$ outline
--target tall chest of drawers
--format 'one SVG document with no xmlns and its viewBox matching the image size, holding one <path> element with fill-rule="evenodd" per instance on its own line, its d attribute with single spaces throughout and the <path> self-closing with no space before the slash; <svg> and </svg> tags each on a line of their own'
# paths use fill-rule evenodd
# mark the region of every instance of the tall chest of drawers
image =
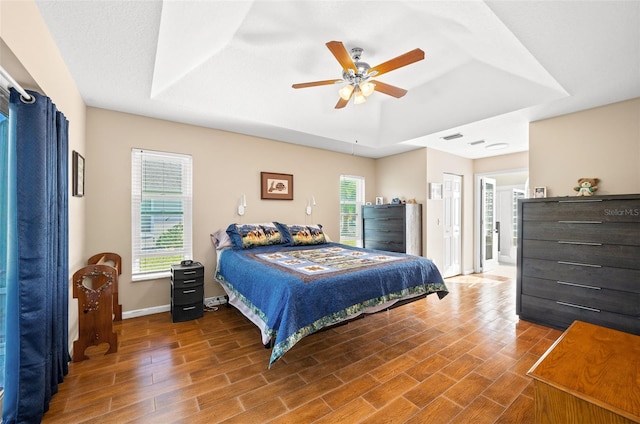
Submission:
<svg viewBox="0 0 640 424">
<path fill-rule="evenodd" d="M 421 204 L 402 204 L 396 205 L 388 204 L 386 205 L 377 205 L 363 206 L 363 247 L 373 249 L 405 253 L 420 256 L 422 252 L 421 241 L 422 237 L 421 224 Z"/>
<path fill-rule="evenodd" d="M 572 197 L 520 200 L 518 207 L 518 262 L 516 307 L 519 318 L 565 330 L 574 320 L 586 321 L 598 325 L 640 335 L 640 195 L 612 195 L 610 196 Z"/>
</svg>

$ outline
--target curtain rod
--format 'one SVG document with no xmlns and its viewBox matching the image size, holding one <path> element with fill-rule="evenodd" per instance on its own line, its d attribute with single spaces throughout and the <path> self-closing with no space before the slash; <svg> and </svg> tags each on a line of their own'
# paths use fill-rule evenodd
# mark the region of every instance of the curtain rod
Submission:
<svg viewBox="0 0 640 424">
<path fill-rule="evenodd" d="M 24 100 L 28 101 L 32 99 L 31 95 L 29 95 L 23 87 L 13 79 L 9 73 L 1 66 L 0 67 L 0 75 L 9 82 L 10 86 L 14 88 L 21 94 L 24 99 Z"/>
</svg>

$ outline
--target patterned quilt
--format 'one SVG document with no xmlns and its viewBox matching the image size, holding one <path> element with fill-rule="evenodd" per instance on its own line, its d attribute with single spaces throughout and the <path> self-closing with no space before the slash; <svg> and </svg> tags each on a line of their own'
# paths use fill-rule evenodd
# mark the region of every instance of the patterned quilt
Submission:
<svg viewBox="0 0 640 424">
<path fill-rule="evenodd" d="M 293 247 L 279 245 L 240 250 L 227 249 L 220 251 L 216 279 L 243 302 L 246 306 L 266 324 L 268 336 L 275 340 L 269 367 L 305 336 L 372 307 L 394 300 L 435 293 L 442 299 L 448 292 L 440 273 L 431 261 L 423 257 L 351 247 L 335 243 Z"/>
</svg>

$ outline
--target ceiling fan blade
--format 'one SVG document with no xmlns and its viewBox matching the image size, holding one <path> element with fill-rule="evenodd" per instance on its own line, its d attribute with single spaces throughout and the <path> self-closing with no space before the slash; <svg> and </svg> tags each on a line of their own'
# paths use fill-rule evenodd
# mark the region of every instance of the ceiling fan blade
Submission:
<svg viewBox="0 0 640 424">
<path fill-rule="evenodd" d="M 376 77 L 383 74 L 388 72 L 413 63 L 424 59 L 425 55 L 424 51 L 418 48 L 376 66 L 370 68 L 369 73 L 372 73 L 373 71 L 377 71 Z"/>
<path fill-rule="evenodd" d="M 371 82 L 375 84 L 375 91 L 376 91 L 398 98 L 403 97 L 407 92 L 407 90 L 391 85 L 376 80 Z"/>
<path fill-rule="evenodd" d="M 357 72 L 357 69 L 349 53 L 344 46 L 342 42 L 336 41 L 329 41 L 326 45 L 340 64 L 344 70 L 351 69 Z"/>
<path fill-rule="evenodd" d="M 335 108 L 335 109 L 339 109 L 343 108 L 348 104 L 349 100 L 344 100 L 343 98 L 339 98 L 339 100 L 336 105 Z"/>
<path fill-rule="evenodd" d="M 310 82 L 293 84 L 292 87 L 295 89 L 311 87 L 318 86 L 327 85 L 331 85 L 336 83 L 343 82 L 343 80 L 341 79 L 334 79 L 330 80 L 327 80 Z"/>
</svg>

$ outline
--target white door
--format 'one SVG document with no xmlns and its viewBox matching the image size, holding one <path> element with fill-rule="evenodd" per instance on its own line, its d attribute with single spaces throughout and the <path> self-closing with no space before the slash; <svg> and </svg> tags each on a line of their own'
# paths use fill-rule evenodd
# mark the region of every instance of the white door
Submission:
<svg viewBox="0 0 640 424">
<path fill-rule="evenodd" d="M 498 231 L 496 227 L 496 209 L 495 205 L 496 199 L 496 181 L 491 178 L 483 177 L 481 180 L 481 211 L 480 215 L 481 219 L 480 225 L 481 231 L 481 266 L 482 272 L 486 272 L 494 268 L 498 265 Z"/>
<path fill-rule="evenodd" d="M 462 246 L 461 241 L 461 221 L 462 217 L 461 210 L 461 201 L 462 177 L 458 175 L 448 174 L 443 174 L 443 205 L 444 209 L 443 213 L 444 251 L 444 268 L 443 276 L 444 278 L 462 274 L 461 261 Z"/>
</svg>

